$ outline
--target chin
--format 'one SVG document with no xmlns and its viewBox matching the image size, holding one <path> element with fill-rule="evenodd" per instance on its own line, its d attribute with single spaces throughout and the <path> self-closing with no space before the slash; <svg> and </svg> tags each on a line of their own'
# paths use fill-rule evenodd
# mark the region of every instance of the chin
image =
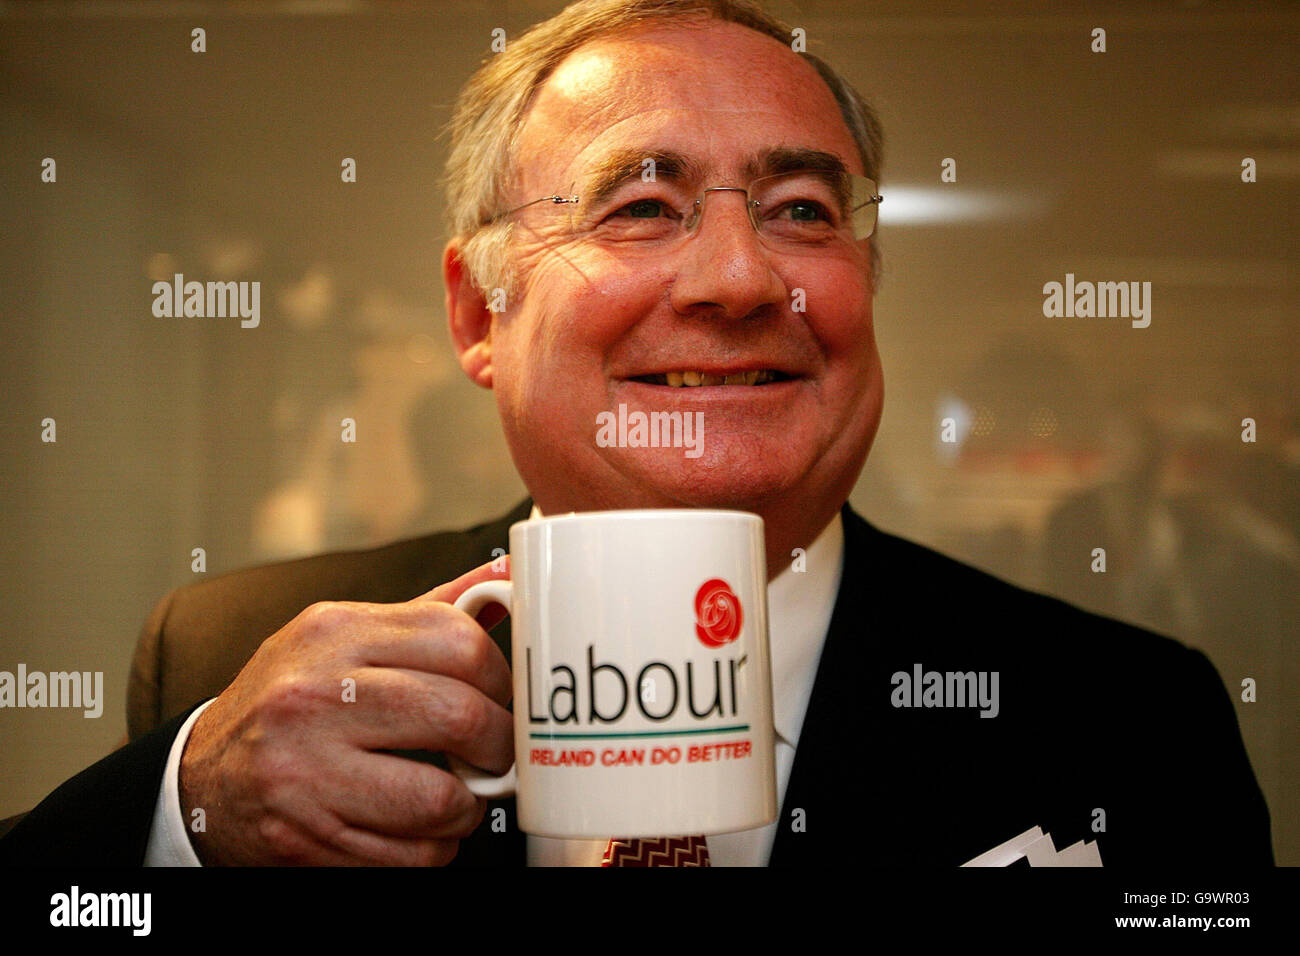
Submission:
<svg viewBox="0 0 1300 956">
<path fill-rule="evenodd" d="M 791 473 L 789 467 L 764 467 L 752 461 L 739 468 L 732 463 L 705 463 L 703 458 L 685 467 L 680 467 L 671 474 L 658 473 L 647 477 L 646 484 L 662 493 L 666 500 L 676 502 L 678 506 L 756 511 L 766 502 L 784 495 L 797 485 L 800 476 Z"/>
</svg>

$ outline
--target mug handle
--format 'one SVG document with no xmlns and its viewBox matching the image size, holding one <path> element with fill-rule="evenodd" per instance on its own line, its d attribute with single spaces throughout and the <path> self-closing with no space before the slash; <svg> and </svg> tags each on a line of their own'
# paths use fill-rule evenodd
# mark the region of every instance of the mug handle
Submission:
<svg viewBox="0 0 1300 956">
<path fill-rule="evenodd" d="M 475 795 L 490 799 L 497 799 L 513 795 L 516 790 L 516 769 L 514 765 L 501 777 L 489 774 L 448 753 L 446 757 L 451 770 L 466 786 Z M 474 618 L 488 603 L 500 603 L 508 612 L 512 612 L 512 583 L 507 580 L 492 580 L 479 583 L 466 590 L 454 603 L 455 607 Z"/>
</svg>

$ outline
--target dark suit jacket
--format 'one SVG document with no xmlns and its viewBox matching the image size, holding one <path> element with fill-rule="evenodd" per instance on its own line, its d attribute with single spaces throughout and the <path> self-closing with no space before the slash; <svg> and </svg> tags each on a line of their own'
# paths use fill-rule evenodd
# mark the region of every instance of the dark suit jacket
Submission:
<svg viewBox="0 0 1300 956">
<path fill-rule="evenodd" d="M 771 865 L 830 865 L 849 851 L 876 865 L 955 866 L 1038 824 L 1058 846 L 1095 838 L 1106 867 L 1146 864 L 1271 865 L 1269 815 L 1243 747 L 1231 699 L 1207 657 L 1177 642 L 1024 590 L 872 526 L 845 505 L 843 577 L 800 739 L 771 857 Z M 458 533 L 440 533 L 370 551 L 332 554 L 232 573 L 177 589 L 160 602 L 145 628 L 133 663 L 129 699 L 131 743 L 58 788 L 0 841 L 0 862 L 12 864 L 140 865 L 169 746 L 188 711 L 225 688 L 258 645 L 308 605 L 321 600 L 392 602 L 410 599 L 493 558 L 493 548 L 506 548 L 509 525 L 528 516 L 529 501 L 501 519 Z M 923 670 L 999 672 L 999 714 L 992 719 L 973 709 L 894 707 L 892 674 Z M 515 825 L 513 800 L 494 802 L 478 831 L 462 842 L 456 865 L 501 866 L 523 864 L 526 840 Z M 509 659 L 509 621 L 492 632 Z M 496 805 L 506 809 L 506 832 L 491 829 Z"/>
</svg>

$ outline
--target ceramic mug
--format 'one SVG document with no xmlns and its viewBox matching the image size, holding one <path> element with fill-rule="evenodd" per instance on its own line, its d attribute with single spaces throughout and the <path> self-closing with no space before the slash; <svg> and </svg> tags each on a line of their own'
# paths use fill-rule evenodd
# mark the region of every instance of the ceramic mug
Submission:
<svg viewBox="0 0 1300 956">
<path fill-rule="evenodd" d="M 562 838 L 650 837 L 731 832 L 765 826 L 777 817 L 772 699 L 767 623 L 765 530 L 760 516 L 740 511 L 655 509 L 581 513 L 525 520 L 510 527 L 511 580 L 482 582 L 465 591 L 454 605 L 472 616 L 494 601 L 511 613 L 516 764 L 506 775 L 496 778 L 451 757 L 452 769 L 481 797 L 517 795 L 518 823 L 526 833 Z"/>
</svg>

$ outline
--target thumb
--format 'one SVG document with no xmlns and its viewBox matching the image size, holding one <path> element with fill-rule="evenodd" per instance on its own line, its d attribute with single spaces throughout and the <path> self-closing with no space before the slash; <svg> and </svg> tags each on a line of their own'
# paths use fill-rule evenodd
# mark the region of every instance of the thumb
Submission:
<svg viewBox="0 0 1300 956">
<path fill-rule="evenodd" d="M 481 582 L 492 580 L 510 580 L 510 560 L 508 555 L 504 555 L 471 570 L 449 582 L 444 583 L 417 597 L 413 601 L 422 602 L 431 601 L 453 603 L 469 588 Z M 506 617 L 505 609 L 497 604 L 493 603 L 487 605 L 479 612 L 478 621 L 485 629 L 491 628 Z"/>
</svg>

